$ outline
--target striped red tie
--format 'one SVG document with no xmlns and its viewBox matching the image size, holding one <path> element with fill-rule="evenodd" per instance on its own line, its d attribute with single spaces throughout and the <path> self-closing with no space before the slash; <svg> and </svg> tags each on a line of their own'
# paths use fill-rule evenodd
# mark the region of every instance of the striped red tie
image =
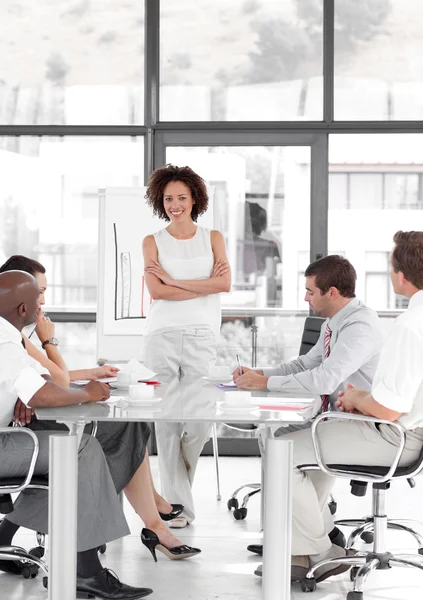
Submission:
<svg viewBox="0 0 423 600">
<path fill-rule="evenodd" d="M 330 328 L 329 324 L 327 324 L 325 332 L 324 343 L 324 358 L 327 358 L 330 354 L 330 343 L 332 332 Z M 329 395 L 322 395 L 321 397 L 322 403 L 322 407 L 321 405 L 322 412 L 327 412 L 329 408 Z"/>
</svg>

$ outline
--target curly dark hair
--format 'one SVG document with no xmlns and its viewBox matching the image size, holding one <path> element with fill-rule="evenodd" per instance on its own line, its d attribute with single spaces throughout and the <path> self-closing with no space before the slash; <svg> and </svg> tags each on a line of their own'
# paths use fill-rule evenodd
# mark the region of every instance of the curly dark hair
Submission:
<svg viewBox="0 0 423 600">
<path fill-rule="evenodd" d="M 206 212 L 208 205 L 208 196 L 205 181 L 188 166 L 180 167 L 170 164 L 154 170 L 149 179 L 145 196 L 147 203 L 153 210 L 153 214 L 166 221 L 170 220 L 164 208 L 163 198 L 165 187 L 171 182 L 180 181 L 189 187 L 194 202 L 191 214 L 192 219 L 195 223 L 199 216 Z"/>
</svg>

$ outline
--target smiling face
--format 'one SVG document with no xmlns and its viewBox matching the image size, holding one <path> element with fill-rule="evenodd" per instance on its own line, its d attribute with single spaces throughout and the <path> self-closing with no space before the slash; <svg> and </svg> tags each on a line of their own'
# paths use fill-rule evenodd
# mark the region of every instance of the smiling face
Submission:
<svg viewBox="0 0 423 600">
<path fill-rule="evenodd" d="M 42 310 L 42 307 L 45 303 L 45 292 L 47 288 L 47 282 L 46 275 L 42 273 L 38 272 L 34 275 L 37 282 L 38 284 L 40 289 L 40 293 L 38 297 L 38 311 Z"/>
<path fill-rule="evenodd" d="M 170 221 L 174 223 L 185 221 L 188 219 L 191 220 L 191 214 L 194 201 L 189 187 L 180 181 L 173 181 L 165 186 L 163 196 L 163 203 L 164 209 Z"/>
</svg>

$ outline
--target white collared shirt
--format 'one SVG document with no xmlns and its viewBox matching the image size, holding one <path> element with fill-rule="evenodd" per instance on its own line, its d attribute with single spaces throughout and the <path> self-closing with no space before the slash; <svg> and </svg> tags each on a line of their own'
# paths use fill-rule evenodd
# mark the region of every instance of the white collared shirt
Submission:
<svg viewBox="0 0 423 600">
<path fill-rule="evenodd" d="M 408 430 L 423 426 L 423 290 L 420 290 L 411 297 L 407 310 L 396 319 L 392 330 L 382 350 L 378 367 L 374 378 L 371 392 L 374 399 L 380 404 L 389 409 L 404 413 L 398 421 Z"/>
<path fill-rule="evenodd" d="M 329 395 L 332 408 L 338 397 L 338 392 L 346 390 L 347 383 L 370 391 L 384 340 L 383 332 L 377 313 L 364 305 L 358 299 L 354 298 L 331 318 L 323 323 L 319 339 L 315 345 L 307 354 L 292 361 L 283 363 L 276 368 L 263 368 L 263 374 L 269 377 L 267 386 L 269 390 L 293 393 L 302 393 L 307 392 L 320 395 Z M 326 326 L 328 322 L 332 332 L 330 343 L 330 355 L 325 358 L 324 342 Z"/>
<path fill-rule="evenodd" d="M 0 317 L 0 427 L 6 427 L 12 420 L 15 405 L 18 397 L 26 406 L 33 396 L 47 381 L 40 375 L 50 373 L 29 355 L 22 344 L 22 337 L 19 331 L 6 320 Z"/>
</svg>

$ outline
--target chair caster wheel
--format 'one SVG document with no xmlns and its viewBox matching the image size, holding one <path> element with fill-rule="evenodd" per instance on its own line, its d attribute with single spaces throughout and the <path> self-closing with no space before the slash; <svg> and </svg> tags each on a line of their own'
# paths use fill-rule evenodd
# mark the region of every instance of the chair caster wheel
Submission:
<svg viewBox="0 0 423 600">
<path fill-rule="evenodd" d="M 337 511 L 337 502 L 334 500 L 333 500 L 329 502 L 328 505 L 331 515 L 334 515 Z"/>
<path fill-rule="evenodd" d="M 350 570 L 350 579 L 353 583 L 354 582 L 360 567 L 352 567 Z"/>
<path fill-rule="evenodd" d="M 242 520 L 246 518 L 247 514 L 247 509 L 245 508 L 239 508 L 235 509 L 233 515 L 236 520 Z"/>
<path fill-rule="evenodd" d="M 230 498 L 227 503 L 227 506 L 228 510 L 234 509 L 238 509 L 239 503 L 238 505 L 238 500 L 235 498 Z"/>
<path fill-rule="evenodd" d="M 107 548 L 106 544 L 102 544 L 104 545 L 99 546 L 97 549 L 99 553 L 100 554 L 104 554 L 106 552 L 106 548 Z"/>
<path fill-rule="evenodd" d="M 22 571 L 22 575 L 24 579 L 28 579 L 37 577 L 39 569 L 38 565 L 32 564 L 28 564 L 23 567 Z"/>
<path fill-rule="evenodd" d="M 42 581 L 44 589 L 48 589 L 48 577 L 46 576 L 44 576 Z"/>
<path fill-rule="evenodd" d="M 352 592 L 348 592 L 346 599 L 347 600 L 363 600 L 363 592 L 351 591 Z"/>
<path fill-rule="evenodd" d="M 315 578 L 306 578 L 302 580 L 301 581 L 301 590 L 306 593 L 310 592 L 314 592 L 316 590 L 317 586 Z"/>
<path fill-rule="evenodd" d="M 37 558 L 41 558 L 40 559 L 44 556 L 45 552 L 45 548 L 40 546 L 32 548 L 31 548 L 28 553 Z"/>
<path fill-rule="evenodd" d="M 367 544 L 369 544 L 373 543 L 374 539 L 374 535 L 373 532 L 369 531 L 364 531 L 361 535 L 360 537 L 363 542 Z"/>
</svg>

